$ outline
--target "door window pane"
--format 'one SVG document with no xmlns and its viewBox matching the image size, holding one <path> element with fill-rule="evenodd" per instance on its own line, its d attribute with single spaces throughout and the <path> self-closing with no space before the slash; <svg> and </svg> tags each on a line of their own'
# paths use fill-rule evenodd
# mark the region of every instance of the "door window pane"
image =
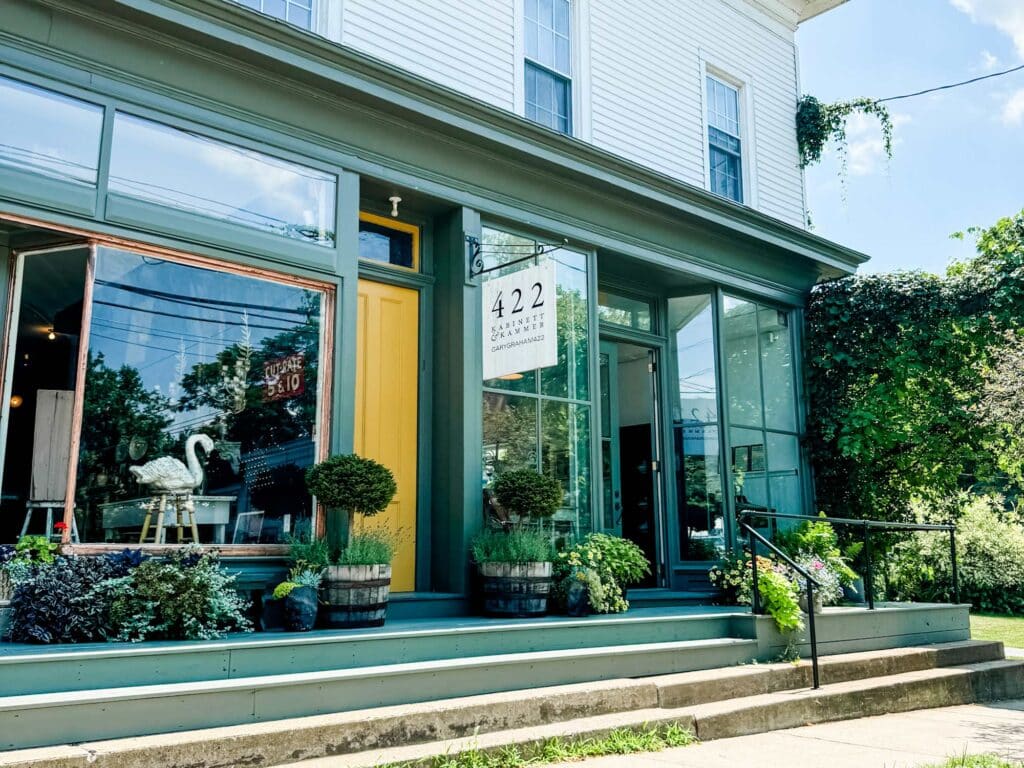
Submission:
<svg viewBox="0 0 1024 768">
<path fill-rule="evenodd" d="M 110 174 L 110 189 L 115 192 L 200 215 L 323 246 L 333 247 L 336 194 L 336 178 L 330 174 L 165 125 L 119 113 L 115 119 Z"/>
<path fill-rule="evenodd" d="M 139 542 L 149 502 L 172 490 L 193 506 L 202 544 L 280 543 L 293 534 L 310 534 L 312 503 L 304 485 L 304 471 L 316 461 L 323 294 L 319 291 L 102 247 L 97 255 L 76 495 L 80 529 L 86 541 Z M 167 542 L 177 542 L 176 525 L 165 530 Z M 173 521 L 177 511 L 170 498 L 168 515 Z"/>
<path fill-rule="evenodd" d="M 758 311 L 758 320 L 764 387 L 766 428 L 792 432 L 797 431 L 796 397 L 795 389 L 796 366 L 793 357 L 792 341 L 788 313 L 762 306 Z"/>
<path fill-rule="evenodd" d="M 804 514 L 801 487 L 799 445 L 798 438 L 794 435 L 786 435 L 767 433 L 768 465 L 772 506 L 776 512 L 791 514 Z"/>
<path fill-rule="evenodd" d="M 590 347 L 588 297 L 587 260 L 585 254 L 559 249 L 545 255 L 542 260 L 553 260 L 556 265 L 556 279 L 558 342 L 558 365 L 540 370 L 542 394 L 578 400 L 589 400 L 589 351 Z"/>
<path fill-rule="evenodd" d="M 770 500 L 768 494 L 767 471 L 764 437 L 763 431 L 733 427 L 730 431 L 730 445 L 732 469 L 737 511 L 770 511 Z"/>
<path fill-rule="evenodd" d="M 668 301 L 671 350 L 675 365 L 675 386 L 670 407 L 672 412 L 677 497 L 680 517 L 681 555 L 683 560 L 704 560 L 716 558 L 725 547 L 724 510 L 725 500 L 722 485 L 718 417 L 715 349 L 712 296 L 706 295 L 672 298 Z"/>
<path fill-rule="evenodd" d="M 541 471 L 556 478 L 562 485 L 565 492 L 563 507 L 554 517 L 556 530 L 583 536 L 591 529 L 590 498 L 590 407 L 548 400 L 543 402 L 542 418 Z"/>
<path fill-rule="evenodd" d="M 412 231 L 401 230 L 374 222 L 361 219 L 359 225 L 359 258 L 411 269 L 417 268 L 416 239 Z"/>
<path fill-rule="evenodd" d="M 761 427 L 763 422 L 756 305 L 747 301 L 726 296 L 724 302 L 723 328 L 726 378 L 729 398 L 729 419 L 732 424 Z"/>
<path fill-rule="evenodd" d="M 3 117 L 0 121 L 0 166 L 37 174 L 58 180 L 92 187 L 96 185 L 103 112 L 102 107 L 9 79 L 0 77 L 0 102 L 3 106 Z"/>
</svg>

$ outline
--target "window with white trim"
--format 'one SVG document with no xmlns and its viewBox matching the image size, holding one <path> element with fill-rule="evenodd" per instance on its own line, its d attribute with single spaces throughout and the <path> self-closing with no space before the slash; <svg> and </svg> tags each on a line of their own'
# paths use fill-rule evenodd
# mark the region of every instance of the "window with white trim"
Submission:
<svg viewBox="0 0 1024 768">
<path fill-rule="evenodd" d="M 743 175 L 740 103 L 740 94 L 737 88 L 709 75 L 706 80 L 709 172 L 709 184 L 712 192 L 738 202 L 743 203 Z"/>
<path fill-rule="evenodd" d="M 295 25 L 307 30 L 312 30 L 313 25 L 314 5 L 315 0 L 236 0 L 241 4 L 252 9 Z"/>
<path fill-rule="evenodd" d="M 571 0 L 525 0 L 524 24 L 525 42 L 524 49 L 525 117 L 564 134 L 572 134 L 572 89 Z"/>
</svg>

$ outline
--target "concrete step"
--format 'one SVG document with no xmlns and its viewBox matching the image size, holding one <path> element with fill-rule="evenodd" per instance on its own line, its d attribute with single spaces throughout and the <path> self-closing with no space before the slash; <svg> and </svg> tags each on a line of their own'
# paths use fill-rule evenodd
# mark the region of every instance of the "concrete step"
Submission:
<svg viewBox="0 0 1024 768">
<path fill-rule="evenodd" d="M 576 620 L 556 617 L 533 620 L 468 619 L 388 623 L 383 629 L 254 634 L 217 641 L 132 644 L 97 644 L 42 649 L 38 646 L 0 646 L 0 695 L 10 696 L 104 688 L 114 679 L 121 687 L 221 680 L 379 666 L 399 661 L 412 662 L 519 653 L 605 647 L 733 637 L 732 612 L 714 608 L 706 612 L 654 609 L 615 616 L 596 616 Z"/>
<path fill-rule="evenodd" d="M 743 722 L 768 722 L 766 712 L 779 719 L 792 716 L 781 704 L 807 697 L 823 702 L 851 686 L 861 685 L 880 704 L 903 697 L 913 709 L 933 683 L 925 676 L 912 684 L 909 676 L 938 671 L 953 676 L 941 684 L 936 700 L 974 695 L 980 700 L 1013 696 L 1024 679 L 1018 666 L 1001 662 L 1002 644 L 970 641 L 923 647 L 822 658 L 822 678 L 834 682 L 819 691 L 797 690 L 809 684 L 808 663 L 751 665 L 689 673 L 532 689 L 325 715 L 104 742 L 102 727 L 111 717 L 124 716 L 104 702 L 86 719 L 90 741 L 71 747 L 21 750 L 0 755 L 0 766 L 34 766 L 38 768 L 70 768 L 75 765 L 162 768 L 184 765 L 272 765 L 329 756 L 376 751 L 466 748 L 462 738 L 469 736 L 481 745 L 515 743 L 517 729 L 534 740 L 544 735 L 599 734 L 620 726 L 667 721 L 698 729 L 697 713 L 704 719 L 702 739 L 727 726 L 731 711 L 745 712 Z M 66 740 L 63 715 L 46 723 Z M 22 720 L 19 728 L 39 728 L 39 721 Z M 12 721 L 0 721 L 0 733 L 7 734 Z M 961 674 L 968 670 L 967 690 Z M 178 718 L 186 709 L 171 709 Z M 727 691 L 731 700 L 718 702 Z M 403 759 L 398 751 L 390 760 Z M 844 711 L 837 705 L 830 711 Z"/>
<path fill-rule="evenodd" d="M 503 691 L 629 677 L 644 677 L 668 671 L 683 671 L 733 665 L 750 659 L 756 651 L 756 640 L 712 639 L 493 655 L 288 674 L 0 697 L 0 749 L 13 749 L 102 738 L 108 739 L 284 719 Z"/>
</svg>

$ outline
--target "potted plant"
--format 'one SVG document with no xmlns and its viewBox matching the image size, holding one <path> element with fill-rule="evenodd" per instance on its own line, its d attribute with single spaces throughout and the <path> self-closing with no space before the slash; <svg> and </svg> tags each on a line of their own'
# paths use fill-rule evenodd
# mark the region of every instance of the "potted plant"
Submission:
<svg viewBox="0 0 1024 768">
<path fill-rule="evenodd" d="M 323 575 L 316 570 L 301 569 L 291 571 L 288 580 L 277 585 L 273 593 L 274 600 L 283 601 L 283 624 L 286 631 L 310 631 L 315 627 L 318 613 L 319 591 Z"/>
<path fill-rule="evenodd" d="M 495 501 L 509 518 L 509 527 L 502 529 L 488 528 L 472 541 L 472 553 L 482 579 L 484 615 L 510 617 L 531 617 L 546 614 L 552 583 L 554 551 L 550 537 L 543 529 L 543 521 L 553 516 L 563 501 L 563 490 L 557 480 L 531 470 L 513 470 L 500 475 L 495 479 L 492 490 Z"/>
<path fill-rule="evenodd" d="M 629 604 L 625 597 L 628 586 L 639 582 L 650 573 L 650 564 L 640 547 L 627 539 L 602 533 L 592 533 L 572 547 L 558 553 L 554 566 L 556 596 L 561 607 L 569 616 L 583 616 L 589 613 L 616 613 L 628 610 Z"/>
<path fill-rule="evenodd" d="M 328 521 L 329 526 L 337 527 L 341 510 L 348 516 L 341 548 L 331 557 L 323 575 L 323 622 L 330 627 L 357 627 L 380 626 L 384 624 L 391 580 L 391 562 L 395 548 L 394 538 L 383 530 L 356 530 L 357 516 L 370 517 L 386 509 L 396 493 L 396 483 L 390 470 L 373 460 L 353 455 L 337 455 L 316 465 L 307 472 L 306 481 L 309 491 L 333 514 Z"/>
</svg>

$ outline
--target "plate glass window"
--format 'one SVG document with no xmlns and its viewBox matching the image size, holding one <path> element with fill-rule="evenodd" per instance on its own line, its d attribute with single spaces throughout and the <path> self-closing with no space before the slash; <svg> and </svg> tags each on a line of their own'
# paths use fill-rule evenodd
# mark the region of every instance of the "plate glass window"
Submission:
<svg viewBox="0 0 1024 768">
<path fill-rule="evenodd" d="M 743 202 L 742 147 L 740 128 L 739 90 L 709 75 L 707 79 L 709 163 L 711 192 L 738 202 Z"/>
<path fill-rule="evenodd" d="M 152 203 L 321 246 L 333 247 L 336 183 L 334 175 L 156 122 L 119 113 L 115 116 L 109 186 L 111 191 Z"/>
<path fill-rule="evenodd" d="M 525 112 L 527 118 L 563 133 L 571 134 L 571 5 L 569 0 L 525 0 Z"/>
<path fill-rule="evenodd" d="M 288 22 L 309 31 L 312 27 L 315 0 L 238 0 L 241 4 L 260 12 Z"/>
<path fill-rule="evenodd" d="M 0 101 L 3 105 L 3 117 L 0 121 L 0 168 L 36 174 L 59 181 L 90 187 L 96 186 L 103 111 L 101 107 L 6 78 L 0 78 Z"/>
</svg>

